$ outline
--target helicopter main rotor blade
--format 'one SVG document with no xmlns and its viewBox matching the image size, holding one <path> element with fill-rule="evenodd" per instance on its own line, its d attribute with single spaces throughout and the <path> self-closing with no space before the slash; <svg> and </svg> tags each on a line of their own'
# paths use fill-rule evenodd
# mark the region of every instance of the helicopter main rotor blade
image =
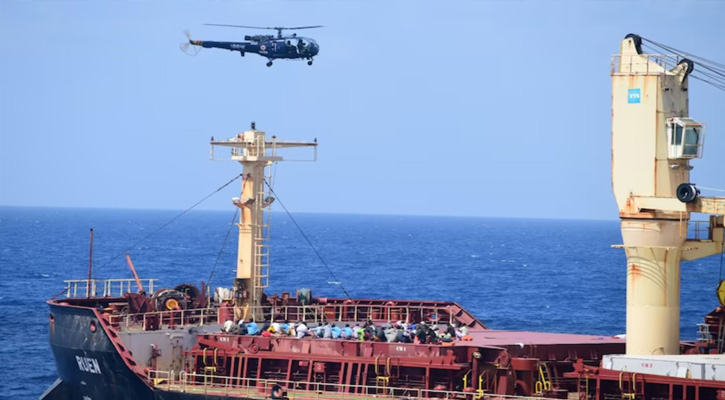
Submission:
<svg viewBox="0 0 725 400">
<path fill-rule="evenodd" d="M 302 29 L 306 29 L 321 28 L 325 26 L 320 25 L 316 25 L 314 26 L 310 26 L 294 27 L 276 28 L 276 29 L 295 30 Z"/>
<path fill-rule="evenodd" d="M 232 27 L 243 28 L 256 29 L 279 30 L 290 30 L 305 29 L 320 28 L 324 26 L 320 25 L 311 26 L 293 27 L 269 27 L 247 26 L 241 25 L 219 24 L 205 24 L 203 25 L 212 26 Z"/>
<path fill-rule="evenodd" d="M 232 27 L 243 28 L 256 29 L 260 29 L 277 30 L 278 28 L 271 27 L 267 27 L 247 26 L 239 25 L 219 24 L 205 24 L 203 25 L 212 26 Z"/>
</svg>

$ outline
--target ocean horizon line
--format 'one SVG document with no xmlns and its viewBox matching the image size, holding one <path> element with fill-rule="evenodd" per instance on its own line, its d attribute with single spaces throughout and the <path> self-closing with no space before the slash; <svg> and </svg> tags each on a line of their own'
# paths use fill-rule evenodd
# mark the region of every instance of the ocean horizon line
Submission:
<svg viewBox="0 0 725 400">
<path fill-rule="evenodd" d="M 484 219 L 515 220 L 544 220 L 555 221 L 612 222 L 619 221 L 619 218 L 603 219 L 605 218 L 578 218 L 574 217 L 570 218 L 538 216 L 502 216 L 480 215 L 456 215 L 434 214 L 406 214 L 351 212 L 329 212 L 307 211 L 290 211 L 291 214 L 300 215 L 348 216 L 369 216 L 392 217 L 429 218 L 442 218 L 461 219 L 465 218 Z M 126 212 L 130 211 L 145 212 L 183 212 L 185 209 L 175 208 L 148 208 L 114 207 L 82 206 L 37 206 L 15 205 L 0 204 L 0 210 L 7 209 L 23 209 L 30 210 L 35 209 L 58 210 L 77 210 L 100 211 L 105 210 Z M 188 212 L 201 212 L 220 213 L 227 212 L 229 209 L 205 209 L 193 209 Z M 272 214 L 285 214 L 284 210 L 272 210 Z"/>
</svg>

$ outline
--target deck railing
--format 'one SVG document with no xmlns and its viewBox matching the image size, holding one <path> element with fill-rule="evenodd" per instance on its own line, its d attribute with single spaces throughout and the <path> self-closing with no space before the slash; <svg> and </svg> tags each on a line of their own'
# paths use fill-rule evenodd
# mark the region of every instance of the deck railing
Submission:
<svg viewBox="0 0 725 400">
<path fill-rule="evenodd" d="M 710 239 L 710 221 L 688 221 L 688 230 L 687 239 L 694 240 L 706 240 Z"/>
<path fill-rule="evenodd" d="M 310 323 L 337 322 L 341 321 L 356 322 L 363 322 L 369 320 L 376 322 L 392 322 L 401 321 L 409 323 L 430 322 L 436 322 L 452 324 L 456 320 L 448 306 L 408 306 L 361 304 L 343 304 L 322 305 L 290 306 L 281 306 L 275 307 L 265 306 L 248 308 L 244 317 L 246 321 L 255 316 L 259 321 L 267 319 L 271 321 L 287 320 L 291 322 L 302 321 Z M 112 324 L 126 330 L 150 330 L 219 324 L 233 315 L 232 307 L 210 308 L 182 310 L 172 310 L 133 314 L 117 314 L 109 317 Z M 226 308 L 226 312 L 222 312 L 222 308 Z"/>
<path fill-rule="evenodd" d="M 421 320 L 428 322 L 452 323 L 455 319 L 448 306 L 387 305 L 383 304 L 341 304 L 321 305 L 261 307 L 263 315 L 271 320 L 275 318 L 291 321 L 300 320 L 308 322 L 341 321 L 364 321 L 369 320 L 394 322 L 398 321 L 409 322 L 421 322 Z"/>
<path fill-rule="evenodd" d="M 611 75 L 621 74 L 628 75 L 633 74 L 638 75 L 661 74 L 665 72 L 662 69 L 668 70 L 676 67 L 682 58 L 676 55 L 652 54 L 640 54 L 641 57 L 631 56 L 613 55 L 611 59 Z"/>
<path fill-rule="evenodd" d="M 218 308 L 200 308 L 202 309 L 174 310 L 162 311 L 133 314 L 123 314 L 111 315 L 109 319 L 112 325 L 116 326 L 124 330 L 142 330 L 146 331 L 164 329 L 171 329 L 196 326 L 214 325 L 219 323 Z"/>
<path fill-rule="evenodd" d="M 137 292 L 138 288 L 134 279 L 113 279 L 97 280 L 80 279 L 78 280 L 65 280 L 66 288 L 66 298 L 123 297 L 126 293 Z M 154 283 L 158 279 L 140 279 L 141 284 L 148 293 L 154 293 Z M 100 288 L 101 294 L 97 294 Z"/>
<path fill-rule="evenodd" d="M 512 396 L 486 393 L 482 389 L 471 392 L 463 392 L 387 386 L 387 379 L 378 379 L 379 385 L 373 386 L 330 383 L 276 380 L 231 377 L 212 374 L 200 374 L 183 372 L 149 370 L 147 378 L 154 387 L 162 390 L 178 392 L 233 397 L 260 399 L 269 399 L 272 386 L 277 385 L 284 387 L 285 395 L 291 400 L 297 399 L 312 400 L 339 400 L 352 399 L 356 400 L 405 399 L 429 399 L 506 400 L 540 400 L 542 397 L 518 396 Z"/>
</svg>

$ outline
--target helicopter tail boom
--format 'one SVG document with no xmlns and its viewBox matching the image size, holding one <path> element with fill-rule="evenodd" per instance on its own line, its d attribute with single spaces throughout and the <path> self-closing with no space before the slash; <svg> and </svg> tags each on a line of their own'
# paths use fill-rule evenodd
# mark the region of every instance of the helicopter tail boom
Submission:
<svg viewBox="0 0 725 400">
<path fill-rule="evenodd" d="M 230 42 L 208 41 L 194 40 L 189 42 L 193 45 L 198 46 L 205 48 L 217 48 L 243 52 L 251 50 L 250 48 L 250 43 L 246 42 Z"/>
<path fill-rule="evenodd" d="M 210 41 L 196 40 L 192 39 L 188 31 L 184 31 L 189 41 L 180 44 L 180 49 L 185 53 L 192 56 L 197 55 L 201 48 L 218 48 L 233 51 L 239 51 L 242 55 L 246 52 L 257 52 L 259 47 L 252 43 L 246 42 L 228 42 Z"/>
</svg>

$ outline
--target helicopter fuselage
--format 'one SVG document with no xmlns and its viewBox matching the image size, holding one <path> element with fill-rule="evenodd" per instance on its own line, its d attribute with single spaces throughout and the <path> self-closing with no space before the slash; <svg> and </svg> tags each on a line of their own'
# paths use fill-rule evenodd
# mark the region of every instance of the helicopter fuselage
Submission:
<svg viewBox="0 0 725 400">
<path fill-rule="evenodd" d="M 239 52 L 243 56 L 247 53 L 257 54 L 270 60 L 281 59 L 303 59 L 310 60 L 319 53 L 319 45 L 312 39 L 300 37 L 292 37 L 288 38 L 280 38 L 258 42 L 253 41 L 235 42 L 194 40 L 189 40 L 190 44 L 207 48 L 216 48 Z"/>
</svg>

